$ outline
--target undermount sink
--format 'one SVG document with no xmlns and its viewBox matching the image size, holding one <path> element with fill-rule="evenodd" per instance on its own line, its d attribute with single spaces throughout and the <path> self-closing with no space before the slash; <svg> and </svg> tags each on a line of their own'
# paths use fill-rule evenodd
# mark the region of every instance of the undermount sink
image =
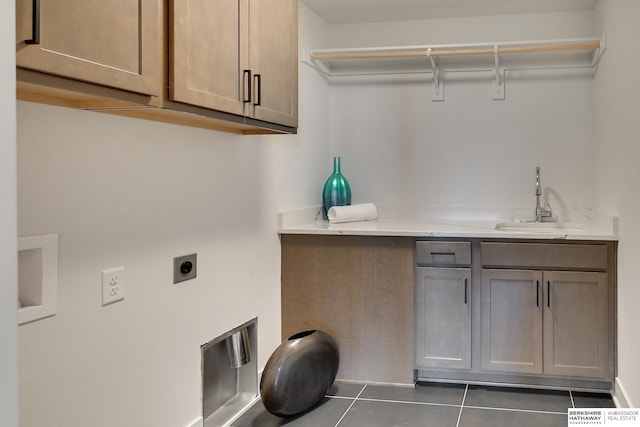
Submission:
<svg viewBox="0 0 640 427">
<path fill-rule="evenodd" d="M 547 233 L 568 234 L 581 233 L 585 230 L 581 224 L 557 222 L 541 222 L 523 221 L 521 222 L 503 222 L 496 225 L 495 230 L 501 231 L 531 233 Z"/>
</svg>

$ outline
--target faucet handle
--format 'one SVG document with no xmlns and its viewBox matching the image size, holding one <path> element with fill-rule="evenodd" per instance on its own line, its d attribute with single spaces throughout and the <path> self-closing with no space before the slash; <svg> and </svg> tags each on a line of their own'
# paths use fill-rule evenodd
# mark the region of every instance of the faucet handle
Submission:
<svg viewBox="0 0 640 427">
<path fill-rule="evenodd" d="M 541 207 L 539 211 L 539 216 L 542 218 L 550 218 L 553 216 L 553 212 L 549 202 L 547 200 L 547 204 L 546 207 Z"/>
</svg>

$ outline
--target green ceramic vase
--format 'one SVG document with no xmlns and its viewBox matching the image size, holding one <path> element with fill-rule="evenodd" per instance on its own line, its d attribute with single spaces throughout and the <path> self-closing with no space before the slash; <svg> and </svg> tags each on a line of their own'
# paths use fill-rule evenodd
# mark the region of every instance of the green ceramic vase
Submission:
<svg viewBox="0 0 640 427">
<path fill-rule="evenodd" d="M 341 157 L 334 157 L 333 160 L 334 164 L 334 168 L 333 172 L 326 182 L 323 189 L 323 208 L 324 218 L 326 218 L 329 208 L 333 206 L 340 206 L 351 205 L 351 190 L 348 182 L 341 172 Z"/>
</svg>

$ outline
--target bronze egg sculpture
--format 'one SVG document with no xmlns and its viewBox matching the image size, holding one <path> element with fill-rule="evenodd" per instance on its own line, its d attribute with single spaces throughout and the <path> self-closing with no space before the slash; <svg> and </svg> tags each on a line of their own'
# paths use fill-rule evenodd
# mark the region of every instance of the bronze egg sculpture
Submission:
<svg viewBox="0 0 640 427">
<path fill-rule="evenodd" d="M 270 413 L 282 417 L 290 417 L 305 412 L 321 401 L 332 385 L 335 379 L 339 365 L 339 352 L 335 341 L 331 336 L 321 330 L 309 330 L 292 335 L 276 349 L 269 359 L 264 369 L 260 383 L 260 393 L 264 406 Z"/>
</svg>

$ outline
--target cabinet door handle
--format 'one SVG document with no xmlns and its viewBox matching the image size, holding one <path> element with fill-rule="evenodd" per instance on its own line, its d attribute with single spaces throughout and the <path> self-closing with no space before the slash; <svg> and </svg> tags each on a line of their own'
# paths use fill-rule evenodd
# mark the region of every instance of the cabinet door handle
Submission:
<svg viewBox="0 0 640 427">
<path fill-rule="evenodd" d="M 550 308 L 550 281 L 548 281 L 547 284 L 547 307 Z"/>
<path fill-rule="evenodd" d="M 243 90 L 244 88 L 243 101 L 244 103 L 248 103 L 251 102 L 252 89 L 251 84 L 252 84 L 251 71 L 250 69 L 247 69 L 243 71 Z"/>
<path fill-rule="evenodd" d="M 33 0 L 32 23 L 32 39 L 25 40 L 25 44 L 31 45 L 34 44 L 40 44 L 40 0 Z"/>
<path fill-rule="evenodd" d="M 256 95 L 256 101 L 254 102 L 254 106 L 260 106 L 261 104 L 261 74 L 255 74 L 254 77 L 255 85 L 257 94 Z"/>
<path fill-rule="evenodd" d="M 539 281 L 536 281 L 536 306 L 539 307 L 539 303 L 540 303 L 539 299 L 540 293 L 540 285 Z"/>
<path fill-rule="evenodd" d="M 469 279 L 465 278 L 464 287 L 464 303 L 467 304 L 468 302 L 468 280 Z"/>
</svg>

